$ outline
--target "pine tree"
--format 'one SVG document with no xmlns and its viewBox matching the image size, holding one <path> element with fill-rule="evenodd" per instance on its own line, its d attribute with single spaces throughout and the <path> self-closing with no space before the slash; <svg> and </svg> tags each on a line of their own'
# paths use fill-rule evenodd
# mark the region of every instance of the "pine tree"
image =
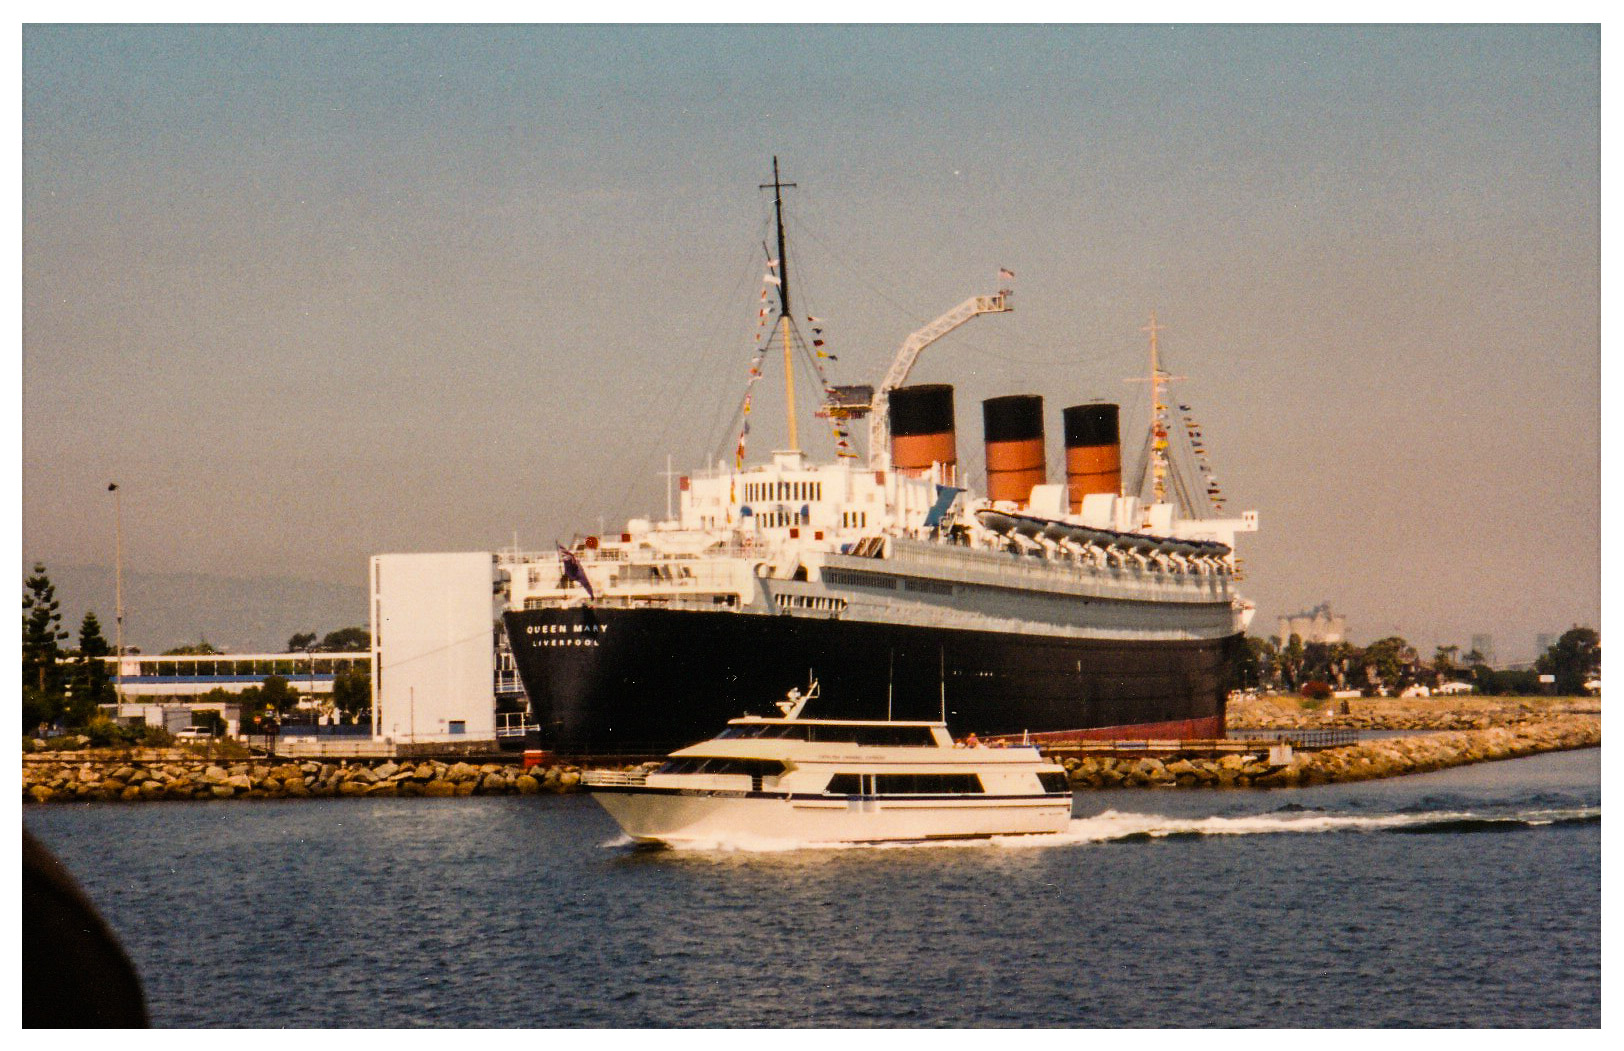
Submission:
<svg viewBox="0 0 1624 1051">
<path fill-rule="evenodd" d="M 117 696 L 105 662 L 102 658 L 112 653 L 112 648 L 102 634 L 99 621 L 93 612 L 87 612 L 82 622 L 79 634 L 78 653 L 73 666 L 66 712 L 70 724 L 82 725 L 96 714 L 99 705 L 115 703 Z"/>
<path fill-rule="evenodd" d="M 53 585 L 46 574 L 45 565 L 35 563 L 32 576 L 26 578 L 23 599 L 22 683 L 24 690 L 24 728 L 30 729 L 42 722 L 53 722 L 62 710 L 64 677 L 59 661 L 61 654 L 60 642 L 68 637 L 68 632 L 62 629 L 60 610 Z"/>
</svg>

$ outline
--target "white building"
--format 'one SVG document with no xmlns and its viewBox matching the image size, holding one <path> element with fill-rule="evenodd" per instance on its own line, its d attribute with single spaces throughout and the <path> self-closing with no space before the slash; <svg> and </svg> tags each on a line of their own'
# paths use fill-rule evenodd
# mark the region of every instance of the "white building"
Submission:
<svg viewBox="0 0 1624 1051">
<path fill-rule="evenodd" d="M 281 676 L 294 690 L 307 695 L 331 693 L 336 676 L 347 671 L 371 674 L 371 652 L 312 652 L 182 655 L 141 655 L 109 656 L 104 658 L 108 676 L 123 700 L 165 697 L 174 698 L 205 694 L 219 688 L 233 694 L 262 684 L 270 676 Z"/>
<path fill-rule="evenodd" d="M 235 736 L 241 732 L 241 706 L 235 697 L 250 687 L 260 687 L 271 676 L 279 676 L 307 699 L 300 706 L 320 709 L 323 695 L 330 695 L 337 675 L 348 672 L 371 675 L 371 652 L 289 652 L 273 653 L 181 655 L 133 655 L 103 657 L 110 683 L 118 695 L 118 703 L 101 705 L 103 712 L 122 724 L 144 724 L 175 732 L 195 725 L 194 713 L 215 712 L 224 720 L 226 735 Z M 219 699 L 217 691 L 232 695 L 230 699 Z"/>
<path fill-rule="evenodd" d="M 1328 644 L 1346 641 L 1346 619 L 1344 615 L 1333 614 L 1328 603 L 1323 603 L 1310 611 L 1290 616 L 1281 616 L 1278 621 L 1278 644 L 1282 649 L 1287 646 L 1292 635 L 1297 635 L 1304 644 L 1317 643 Z"/>
<path fill-rule="evenodd" d="M 398 747 L 402 745 L 494 742 L 496 738 L 493 684 L 496 668 L 493 617 L 494 554 L 487 552 L 466 553 L 388 554 L 372 557 L 370 579 L 374 675 L 372 684 L 375 734 Z"/>
</svg>

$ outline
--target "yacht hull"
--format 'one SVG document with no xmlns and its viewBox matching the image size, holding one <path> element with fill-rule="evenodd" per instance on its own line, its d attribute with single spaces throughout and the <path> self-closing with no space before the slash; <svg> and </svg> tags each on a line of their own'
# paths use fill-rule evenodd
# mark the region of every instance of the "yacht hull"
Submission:
<svg viewBox="0 0 1624 1051">
<path fill-rule="evenodd" d="M 607 787 L 589 789 L 631 839 L 670 845 L 745 845 L 767 843 L 806 844 L 903 842 L 1059 833 L 1067 828 L 1071 813 L 1070 796 L 964 797 L 848 797 L 802 796 L 771 793 L 728 793 L 693 790 Z"/>
</svg>

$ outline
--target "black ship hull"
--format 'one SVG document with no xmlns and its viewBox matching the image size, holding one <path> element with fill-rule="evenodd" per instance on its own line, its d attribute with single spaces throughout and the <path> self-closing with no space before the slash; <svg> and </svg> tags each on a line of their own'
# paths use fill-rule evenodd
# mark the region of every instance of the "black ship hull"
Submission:
<svg viewBox="0 0 1624 1051">
<path fill-rule="evenodd" d="M 1101 640 L 721 612 L 581 607 L 505 612 L 508 639 L 544 748 L 575 755 L 659 755 L 713 736 L 727 720 L 745 714 L 778 715 L 772 703 L 816 677 L 821 695 L 804 713 L 808 718 L 929 720 L 944 712 L 951 732 L 989 737 L 1029 734 L 1040 740 L 1110 737 L 1214 738 L 1222 736 L 1230 668 L 1243 636 L 1210 640 L 1150 641 Z"/>
</svg>

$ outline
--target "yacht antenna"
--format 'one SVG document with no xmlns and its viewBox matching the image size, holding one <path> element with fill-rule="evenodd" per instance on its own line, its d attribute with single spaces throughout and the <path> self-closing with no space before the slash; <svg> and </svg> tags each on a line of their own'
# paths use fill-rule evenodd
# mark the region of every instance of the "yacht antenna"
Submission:
<svg viewBox="0 0 1624 1051">
<path fill-rule="evenodd" d="M 893 717 L 892 713 L 894 686 L 894 648 L 889 651 L 887 694 L 887 722 L 892 721 Z"/>
<path fill-rule="evenodd" d="M 946 721 L 945 698 L 945 647 L 939 647 L 939 672 L 940 694 L 940 718 L 945 726 Z"/>
<path fill-rule="evenodd" d="M 775 192 L 774 204 L 777 234 L 778 260 L 777 278 L 780 302 L 779 323 L 781 328 L 785 373 L 785 385 L 789 451 L 799 451 L 795 404 L 793 362 L 791 343 L 791 320 L 785 232 L 782 214 L 782 188 L 795 188 L 795 183 L 781 183 L 776 154 L 773 159 L 773 183 L 759 185 L 760 189 L 772 188 Z"/>
</svg>

